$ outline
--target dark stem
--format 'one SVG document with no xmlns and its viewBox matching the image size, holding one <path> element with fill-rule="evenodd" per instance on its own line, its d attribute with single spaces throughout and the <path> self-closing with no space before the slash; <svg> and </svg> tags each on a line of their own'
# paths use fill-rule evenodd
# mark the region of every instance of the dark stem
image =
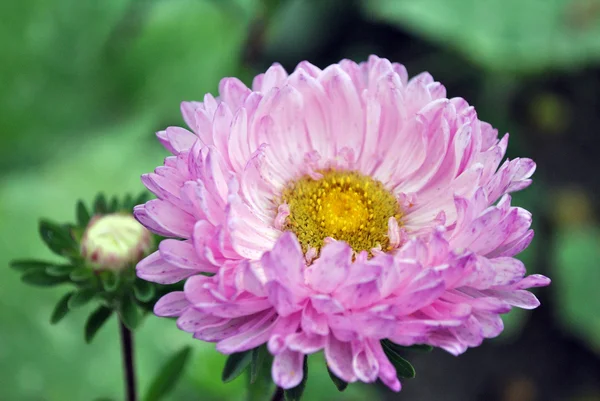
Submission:
<svg viewBox="0 0 600 401">
<path fill-rule="evenodd" d="M 123 361 L 123 366 L 125 378 L 126 401 L 137 401 L 136 390 L 136 383 L 134 363 L 133 342 L 132 332 L 119 320 L 121 341 L 121 350 Z"/>
<path fill-rule="evenodd" d="M 271 401 L 283 401 L 284 399 L 284 392 L 283 388 L 279 387 L 277 387 L 276 390 L 271 399 Z"/>
</svg>

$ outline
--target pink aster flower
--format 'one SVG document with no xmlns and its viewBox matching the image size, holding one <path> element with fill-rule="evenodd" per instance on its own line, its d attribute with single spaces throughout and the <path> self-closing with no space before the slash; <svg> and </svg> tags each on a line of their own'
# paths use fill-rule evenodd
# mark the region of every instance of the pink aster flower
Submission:
<svg viewBox="0 0 600 401">
<path fill-rule="evenodd" d="M 529 158 L 502 162 L 509 137 L 498 138 L 496 129 L 478 119 L 475 110 L 460 98 L 447 99 L 445 88 L 425 72 L 409 80 L 405 67 L 374 56 L 360 65 L 346 59 L 322 70 L 304 61 L 290 74 L 277 64 L 255 78 L 251 89 L 235 78 L 222 79 L 217 99 L 208 93 L 202 102 L 183 102 L 182 114 L 191 131 L 173 126 L 156 134 L 172 155 L 153 173 L 142 176 L 144 184 L 159 198 L 135 207 L 136 218 L 155 233 L 174 239 L 163 240 L 158 251 L 139 263 L 137 271 L 140 278 L 160 283 L 185 282 L 184 291 L 167 294 L 154 306 L 157 316 L 178 316 L 177 326 L 204 341 L 216 342 L 218 350 L 226 354 L 252 349 L 266 343 L 274 358 L 272 373 L 274 381 L 286 390 L 301 383 L 304 356 L 323 349 L 330 370 L 345 382 L 381 380 L 397 392 L 401 386 L 395 370 L 381 347 L 383 338 L 400 345 L 429 344 L 458 354 L 503 331 L 500 315 L 513 307 L 534 308 L 540 303 L 526 288 L 547 285 L 550 280 L 540 275 L 525 276 L 525 267 L 514 256 L 527 247 L 533 237 L 530 212 L 512 205 L 509 193 L 528 187 L 535 165 Z"/>
</svg>

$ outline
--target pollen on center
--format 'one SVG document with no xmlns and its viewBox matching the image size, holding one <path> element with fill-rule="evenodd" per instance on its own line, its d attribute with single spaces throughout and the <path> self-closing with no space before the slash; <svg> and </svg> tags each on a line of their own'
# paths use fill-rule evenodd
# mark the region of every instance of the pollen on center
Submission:
<svg viewBox="0 0 600 401">
<path fill-rule="evenodd" d="M 326 237 L 347 242 L 357 253 L 364 250 L 369 251 L 374 248 L 388 249 L 390 241 L 388 235 L 388 222 L 391 216 L 399 222 L 401 215 L 399 204 L 393 194 L 386 189 L 381 182 L 356 172 L 327 170 L 318 172 L 324 177 L 316 180 L 306 175 L 290 183 L 283 192 L 281 201 L 287 203 L 290 213 L 285 222 L 284 229 L 294 232 L 305 252 L 310 248 L 314 248 L 318 251 L 323 245 Z"/>
</svg>

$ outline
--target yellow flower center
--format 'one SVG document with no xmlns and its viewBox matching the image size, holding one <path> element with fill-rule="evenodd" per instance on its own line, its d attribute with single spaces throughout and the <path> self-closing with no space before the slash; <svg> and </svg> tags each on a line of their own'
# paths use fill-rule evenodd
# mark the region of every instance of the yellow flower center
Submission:
<svg viewBox="0 0 600 401">
<path fill-rule="evenodd" d="M 324 176 L 318 180 L 305 176 L 289 184 L 282 193 L 282 201 L 288 204 L 290 211 L 283 228 L 295 233 L 304 251 L 314 247 L 318 251 L 324 245 L 323 240 L 328 237 L 347 242 L 355 252 L 366 251 L 379 247 L 384 250 L 388 249 L 390 241 L 388 237 L 388 221 L 391 216 L 398 221 L 402 215 L 397 201 L 393 194 L 386 190 L 381 182 L 355 172 L 327 170 L 318 172 Z"/>
</svg>

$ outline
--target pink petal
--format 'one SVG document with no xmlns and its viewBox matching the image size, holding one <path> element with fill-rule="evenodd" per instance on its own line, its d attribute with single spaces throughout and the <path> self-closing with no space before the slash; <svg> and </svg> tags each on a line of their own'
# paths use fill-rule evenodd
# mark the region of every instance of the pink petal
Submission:
<svg viewBox="0 0 600 401">
<path fill-rule="evenodd" d="M 358 342 L 353 344 L 353 358 L 352 365 L 357 378 L 362 381 L 368 383 L 373 382 L 377 379 L 379 372 L 379 364 L 373 353 L 367 343 L 362 343 Z"/>
<path fill-rule="evenodd" d="M 277 319 L 277 315 L 271 311 L 258 315 L 254 322 L 249 325 L 245 330 L 235 335 L 222 340 L 217 343 L 216 349 L 220 352 L 227 354 L 244 351 L 255 348 L 266 342 L 270 337 L 272 328 L 274 327 Z"/>
<path fill-rule="evenodd" d="M 210 272 L 215 273 L 218 269 L 211 265 L 199 259 L 191 242 L 187 241 L 180 241 L 172 239 L 162 240 L 159 246 L 159 251 L 162 258 L 168 263 L 179 268 L 196 270 L 202 272 Z"/>
<path fill-rule="evenodd" d="M 289 349 L 306 354 L 311 354 L 317 352 L 325 347 L 327 340 L 327 336 L 313 335 L 302 332 L 298 332 L 293 334 L 288 337 L 286 342 Z"/>
<path fill-rule="evenodd" d="M 325 355 L 328 366 L 335 375 L 341 379 L 349 383 L 353 382 L 357 379 L 352 366 L 353 356 L 350 343 L 338 341 L 333 335 L 330 335 L 326 346 L 325 347 Z"/>
<path fill-rule="evenodd" d="M 159 316 L 180 316 L 188 308 L 190 304 L 187 300 L 185 296 L 184 292 L 179 291 L 175 291 L 165 295 L 158 300 L 154 307 L 154 313 Z"/>
<path fill-rule="evenodd" d="M 173 284 L 191 276 L 197 273 L 197 272 L 193 270 L 180 268 L 169 263 L 160 256 L 160 252 L 156 251 L 139 262 L 136 267 L 136 272 L 137 276 L 145 280 L 155 282 L 161 284 Z"/>
<path fill-rule="evenodd" d="M 345 279 L 348 273 L 350 267 L 353 251 L 347 243 L 339 241 L 327 245 L 322 248 L 320 257 L 311 266 L 306 269 L 305 274 L 306 282 L 315 291 L 327 294 L 333 292 Z"/>
<path fill-rule="evenodd" d="M 304 354 L 290 350 L 286 350 L 274 356 L 272 368 L 272 374 L 274 382 L 280 387 L 284 389 L 288 389 L 296 387 L 303 380 L 303 372 Z"/>
</svg>

